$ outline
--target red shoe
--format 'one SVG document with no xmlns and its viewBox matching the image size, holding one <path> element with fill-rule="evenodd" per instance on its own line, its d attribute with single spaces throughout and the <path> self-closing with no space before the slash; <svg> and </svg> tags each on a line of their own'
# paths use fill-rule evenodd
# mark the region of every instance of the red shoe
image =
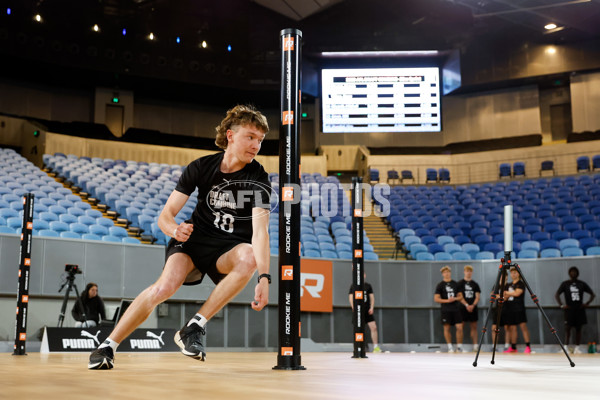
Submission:
<svg viewBox="0 0 600 400">
<path fill-rule="evenodd" d="M 509 348 L 503 351 L 505 353 L 516 353 L 517 351 L 518 350 L 511 348 Z"/>
<path fill-rule="evenodd" d="M 524 351 L 525 354 L 530 354 L 532 352 L 530 346 L 527 346 Z"/>
</svg>

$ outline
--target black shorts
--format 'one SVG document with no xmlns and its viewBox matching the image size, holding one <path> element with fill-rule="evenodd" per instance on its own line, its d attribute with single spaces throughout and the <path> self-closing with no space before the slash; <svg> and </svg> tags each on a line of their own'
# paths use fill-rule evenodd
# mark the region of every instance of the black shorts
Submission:
<svg viewBox="0 0 600 400">
<path fill-rule="evenodd" d="M 372 314 L 370 314 L 367 312 L 365 317 L 366 323 L 373 322 L 375 322 L 374 313 Z"/>
<path fill-rule="evenodd" d="M 585 308 L 576 308 L 570 309 L 570 308 L 565 310 L 564 315 L 565 321 L 565 325 L 571 327 L 579 327 L 583 325 L 587 324 L 587 318 Z"/>
<path fill-rule="evenodd" d="M 190 257 L 196 269 L 189 273 L 183 285 L 196 285 L 201 283 L 205 275 L 208 275 L 216 285 L 227 275 L 218 272 L 216 265 L 219 257 L 243 242 L 238 239 L 223 239 L 205 236 L 201 243 L 197 242 L 180 242 L 174 239 L 169 240 L 166 250 L 165 262 L 171 255 L 178 253 L 185 253 Z"/>
<path fill-rule="evenodd" d="M 442 324 L 444 325 L 448 324 L 452 326 L 462 323 L 463 321 L 461 313 L 459 310 L 455 310 L 457 311 L 442 311 L 441 316 Z"/>
<path fill-rule="evenodd" d="M 517 325 L 521 323 L 527 322 L 526 312 L 525 309 L 519 310 L 508 310 L 507 308 L 506 312 L 503 312 L 501 318 L 501 325 Z"/>
<path fill-rule="evenodd" d="M 472 312 L 468 312 L 466 308 L 467 307 L 465 307 L 461 305 L 461 309 L 460 307 L 462 319 L 465 322 L 477 322 L 478 320 L 478 308 L 479 307 L 475 306 Z"/>
</svg>

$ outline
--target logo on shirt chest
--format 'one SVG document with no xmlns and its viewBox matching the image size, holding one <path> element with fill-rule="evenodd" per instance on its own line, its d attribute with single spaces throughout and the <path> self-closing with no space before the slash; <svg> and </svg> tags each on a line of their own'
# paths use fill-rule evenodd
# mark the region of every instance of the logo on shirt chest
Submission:
<svg viewBox="0 0 600 400">
<path fill-rule="evenodd" d="M 250 210 L 255 207 L 262 208 L 269 211 L 271 204 L 277 205 L 277 202 L 270 202 L 270 196 L 278 196 L 272 190 L 270 186 L 257 181 L 228 179 L 222 178 L 223 182 L 212 187 L 206 195 L 206 203 L 211 211 L 215 215 L 224 213 L 234 215 L 236 220 L 247 219 L 253 218 L 251 212 L 240 212 L 244 210 Z"/>
</svg>

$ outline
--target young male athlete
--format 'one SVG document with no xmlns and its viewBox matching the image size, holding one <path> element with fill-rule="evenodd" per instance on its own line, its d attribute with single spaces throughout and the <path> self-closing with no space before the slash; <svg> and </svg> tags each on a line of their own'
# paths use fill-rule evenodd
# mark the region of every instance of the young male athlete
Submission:
<svg viewBox="0 0 600 400">
<path fill-rule="evenodd" d="M 461 314 L 459 310 L 458 302 L 463 301 L 463 296 L 459 289 L 458 285 L 455 281 L 451 279 L 451 268 L 448 266 L 443 266 L 440 271 L 444 279 L 436 286 L 434 297 L 434 301 L 441 304 L 441 316 L 444 332 L 444 336 L 448 346 L 448 353 L 455 353 L 452 343 L 451 326 L 456 326 L 456 333 L 457 351 L 462 353 L 463 329 L 463 322 Z"/>
<path fill-rule="evenodd" d="M 364 308 L 368 310 L 367 314 L 365 319 L 370 330 L 372 342 L 373 342 L 373 353 L 381 353 L 381 349 L 378 344 L 378 336 L 377 325 L 374 316 L 374 309 L 375 299 L 373 290 L 371 285 L 365 281 L 363 281 L 364 289 L 364 293 L 363 297 L 364 301 Z M 349 300 L 352 310 L 354 310 L 354 285 L 352 284 L 349 291 Z M 364 279 L 366 279 L 366 273 L 363 274 Z"/>
<path fill-rule="evenodd" d="M 575 328 L 576 331 L 575 340 L 576 347 L 571 351 L 575 354 L 581 354 L 580 344 L 581 340 L 582 326 L 587 323 L 587 318 L 585 310 L 595 298 L 595 294 L 588 284 L 578 279 L 579 271 L 576 266 L 571 266 L 568 271 L 570 280 L 562 282 L 555 295 L 556 301 L 564 311 L 565 335 L 565 345 L 569 344 L 571 328 Z M 584 293 L 587 292 L 590 296 L 589 300 L 585 303 L 583 301 Z M 563 304 L 560 298 L 560 294 L 564 294 L 566 304 Z"/>
<path fill-rule="evenodd" d="M 107 339 L 90 356 L 88 369 L 111 369 L 114 364 L 114 353 L 118 345 L 147 318 L 157 305 L 171 297 L 184 284 L 199 284 L 206 274 L 217 285 L 196 315 L 175 334 L 175 342 L 182 348 L 181 353 L 204 362 L 206 355 L 204 346 L 205 324 L 246 286 L 257 269 L 259 274 L 252 309 L 259 311 L 267 305 L 270 279 L 269 270 L 269 242 L 268 229 L 270 198 L 270 186 L 267 173 L 259 163 L 254 160 L 269 129 L 265 116 L 252 107 L 239 105 L 230 110 L 217 129 L 216 144 L 225 151 L 197 159 L 187 166 L 160 214 L 158 224 L 162 231 L 171 238 L 166 249 L 166 260 L 162 274 L 156 282 L 138 295 Z M 177 225 L 175 217 L 197 187 L 199 201 L 190 219 Z"/>
<path fill-rule="evenodd" d="M 459 292 L 463 294 L 463 300 L 460 301 L 460 309 L 462 318 L 464 322 L 469 322 L 470 326 L 470 334 L 473 344 L 473 350 L 477 352 L 478 342 L 477 340 L 478 336 L 477 328 L 478 314 L 477 304 L 479 303 L 481 290 L 478 283 L 472 280 L 473 267 L 467 264 L 464 268 L 464 279 L 460 280 L 458 283 Z"/>
<path fill-rule="evenodd" d="M 528 330 L 526 312 L 524 300 L 525 296 L 525 286 L 517 270 L 513 266 L 510 270 L 512 282 L 505 285 L 504 297 L 505 301 L 502 312 L 503 325 L 508 326 L 506 333 L 510 339 L 511 347 L 503 351 L 506 353 L 513 353 L 517 352 L 517 325 L 519 326 L 525 342 L 526 346 L 524 353 L 531 353 L 530 340 L 530 335 Z"/>
</svg>

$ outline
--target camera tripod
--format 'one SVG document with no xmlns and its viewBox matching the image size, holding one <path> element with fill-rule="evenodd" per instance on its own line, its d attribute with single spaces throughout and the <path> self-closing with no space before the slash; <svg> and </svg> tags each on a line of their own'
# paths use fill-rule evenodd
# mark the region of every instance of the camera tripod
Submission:
<svg viewBox="0 0 600 400">
<path fill-rule="evenodd" d="M 63 325 L 66 309 L 69 298 L 70 292 L 73 288 L 77 296 L 76 300 L 81 310 L 84 320 L 87 321 L 87 317 L 85 313 L 85 308 L 81 300 L 76 284 L 74 283 L 75 277 L 75 273 L 69 273 L 67 276 L 66 281 L 63 283 L 58 291 L 60 293 L 65 286 L 67 286 L 58 320 L 58 324 L 57 327 L 62 327 Z"/>
<path fill-rule="evenodd" d="M 539 300 L 532 290 L 524 276 L 518 264 L 511 262 L 511 251 L 505 251 L 505 256 L 501 259 L 501 263 L 495 283 L 492 289 L 492 293 L 490 299 L 490 303 L 482 331 L 476 356 L 472 366 L 476 367 L 485 334 L 487 330 L 487 326 L 494 302 L 497 302 L 495 321 L 496 328 L 494 337 L 491 364 L 495 364 L 495 357 L 500 325 L 501 312 L 504 301 L 504 290 L 508 271 L 512 268 L 515 268 L 531 296 L 531 298 L 540 311 L 550 329 L 551 332 L 555 337 L 568 360 L 569 360 L 571 367 L 575 366 L 559 337 L 543 309 L 539 303 Z"/>
</svg>

